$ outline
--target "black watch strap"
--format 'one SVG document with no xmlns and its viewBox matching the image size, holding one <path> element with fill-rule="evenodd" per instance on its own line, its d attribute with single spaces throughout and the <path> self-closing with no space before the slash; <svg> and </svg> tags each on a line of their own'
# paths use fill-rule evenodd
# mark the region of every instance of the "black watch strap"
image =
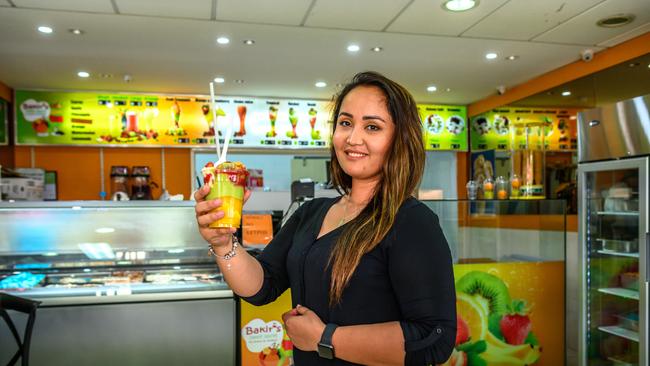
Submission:
<svg viewBox="0 0 650 366">
<path fill-rule="evenodd" d="M 336 329 L 338 325 L 330 323 L 326 325 L 326 326 L 322 334 L 321 339 L 318 345 L 318 350 L 319 356 L 324 358 L 331 359 L 335 358 L 334 349 L 332 343 L 333 334 Z"/>
</svg>

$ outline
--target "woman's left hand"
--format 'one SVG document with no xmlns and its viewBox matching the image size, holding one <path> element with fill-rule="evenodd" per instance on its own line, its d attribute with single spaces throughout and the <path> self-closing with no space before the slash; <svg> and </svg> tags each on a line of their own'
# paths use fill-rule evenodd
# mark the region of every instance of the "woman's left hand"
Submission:
<svg viewBox="0 0 650 366">
<path fill-rule="evenodd" d="M 303 351 L 317 351 L 318 343 L 324 330 L 325 325 L 315 313 L 309 309 L 297 304 L 296 308 L 284 313 L 282 317 L 284 322 L 287 334 L 290 338 L 295 347 Z"/>
</svg>

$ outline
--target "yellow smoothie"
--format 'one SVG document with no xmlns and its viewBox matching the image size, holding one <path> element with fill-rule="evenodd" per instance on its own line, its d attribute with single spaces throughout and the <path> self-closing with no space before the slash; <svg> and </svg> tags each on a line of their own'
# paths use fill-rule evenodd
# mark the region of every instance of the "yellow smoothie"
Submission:
<svg viewBox="0 0 650 366">
<path fill-rule="evenodd" d="M 248 173 L 245 166 L 239 162 L 225 162 L 216 167 L 213 163 L 209 163 L 201 170 L 204 177 L 204 183 L 210 186 L 210 191 L 206 197 L 207 200 L 221 199 L 222 203 L 220 207 L 211 212 L 222 211 L 226 214 L 224 217 L 210 224 L 210 227 L 215 228 L 233 227 L 238 228 L 241 226 L 241 218 L 244 194 Z"/>
</svg>

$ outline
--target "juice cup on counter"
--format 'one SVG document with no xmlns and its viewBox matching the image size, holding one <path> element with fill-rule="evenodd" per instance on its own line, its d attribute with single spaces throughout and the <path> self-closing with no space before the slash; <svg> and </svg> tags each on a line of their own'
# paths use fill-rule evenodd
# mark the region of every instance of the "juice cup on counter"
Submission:
<svg viewBox="0 0 650 366">
<path fill-rule="evenodd" d="M 224 212 L 225 216 L 209 225 L 211 228 L 239 228 L 241 224 L 241 218 L 244 194 L 247 178 L 249 173 L 244 165 L 240 162 L 227 162 L 227 161 L 215 167 L 213 163 L 209 162 L 202 170 L 205 184 L 210 186 L 210 191 L 205 198 L 211 200 L 219 198 L 222 202 L 221 206 L 213 211 L 219 210 Z"/>
<path fill-rule="evenodd" d="M 519 176 L 515 174 L 513 174 L 510 180 L 511 199 L 512 198 L 518 198 L 520 194 L 521 181 Z"/>
<path fill-rule="evenodd" d="M 483 191 L 483 198 L 489 200 L 494 199 L 494 182 L 491 178 L 487 178 L 483 181 L 482 185 Z"/>
<path fill-rule="evenodd" d="M 498 176 L 496 180 L 496 185 L 497 199 L 502 200 L 508 199 L 508 183 L 506 179 L 502 176 Z"/>
</svg>

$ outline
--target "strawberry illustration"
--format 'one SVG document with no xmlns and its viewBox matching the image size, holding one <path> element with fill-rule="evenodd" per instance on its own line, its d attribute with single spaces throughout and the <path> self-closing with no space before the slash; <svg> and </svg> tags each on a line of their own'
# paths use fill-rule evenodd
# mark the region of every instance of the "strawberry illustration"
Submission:
<svg viewBox="0 0 650 366">
<path fill-rule="evenodd" d="M 524 308 L 525 303 L 522 301 L 515 300 L 510 307 L 511 313 L 504 315 L 500 322 L 500 329 L 507 343 L 513 345 L 519 345 L 524 343 L 531 329 L 531 321 Z"/>
<path fill-rule="evenodd" d="M 204 177 L 204 184 L 208 184 L 210 181 L 212 177 L 212 174 L 206 174 Z"/>
<path fill-rule="evenodd" d="M 212 167 L 214 167 L 214 163 L 212 162 L 208 162 L 207 164 L 206 162 L 205 168 Z"/>
<path fill-rule="evenodd" d="M 457 317 L 457 330 L 455 344 L 457 346 L 468 341 L 469 339 L 469 330 L 468 326 L 464 320 L 458 316 Z"/>
</svg>

